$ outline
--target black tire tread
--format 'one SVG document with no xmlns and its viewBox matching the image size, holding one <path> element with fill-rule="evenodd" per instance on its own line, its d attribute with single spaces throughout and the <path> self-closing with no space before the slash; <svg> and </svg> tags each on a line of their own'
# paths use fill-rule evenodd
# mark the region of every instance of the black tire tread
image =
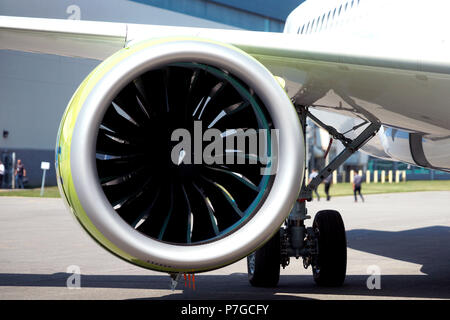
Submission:
<svg viewBox="0 0 450 320">
<path fill-rule="evenodd" d="M 255 252 L 255 270 L 252 275 L 249 268 L 248 270 L 249 281 L 252 286 L 259 287 L 275 287 L 278 285 L 280 273 L 280 232 L 277 232 L 271 239 Z"/>
<path fill-rule="evenodd" d="M 317 213 L 314 219 L 313 226 L 314 228 L 319 230 L 319 247 L 318 264 L 320 271 L 319 273 L 313 272 L 314 279 L 317 284 L 321 286 L 330 286 L 334 287 L 342 285 L 345 279 L 346 274 L 347 256 L 347 247 L 345 229 L 341 215 L 336 210 L 322 210 Z"/>
</svg>

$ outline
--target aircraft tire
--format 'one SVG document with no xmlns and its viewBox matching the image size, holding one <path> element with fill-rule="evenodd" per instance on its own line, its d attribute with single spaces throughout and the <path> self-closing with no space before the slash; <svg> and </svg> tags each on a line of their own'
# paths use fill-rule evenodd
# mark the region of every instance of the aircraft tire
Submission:
<svg viewBox="0 0 450 320">
<path fill-rule="evenodd" d="M 318 233 L 318 246 L 319 251 L 316 262 L 313 265 L 313 274 L 314 280 L 318 285 L 334 287 L 342 285 L 345 279 L 346 274 L 347 254 L 347 249 L 345 229 L 341 215 L 336 210 L 322 210 L 317 213 L 314 219 L 313 227 Z"/>
<path fill-rule="evenodd" d="M 247 257 L 248 274 L 250 285 L 257 287 L 276 287 L 279 281 L 280 271 L 280 232 L 278 231 L 271 239 L 260 248 Z"/>
</svg>

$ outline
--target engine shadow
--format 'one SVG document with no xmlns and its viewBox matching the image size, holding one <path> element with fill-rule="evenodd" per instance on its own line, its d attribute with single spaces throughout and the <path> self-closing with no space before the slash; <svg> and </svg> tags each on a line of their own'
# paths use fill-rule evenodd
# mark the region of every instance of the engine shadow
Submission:
<svg viewBox="0 0 450 320">
<path fill-rule="evenodd" d="M 205 273 L 196 275 L 196 289 L 189 288 L 182 277 L 174 292 L 164 291 L 162 296 L 151 296 L 145 299 L 164 300 L 182 299 L 189 300 L 208 300 L 212 299 L 235 300 L 257 300 L 298 299 L 315 298 L 315 294 L 320 298 L 330 297 L 339 299 L 354 298 L 398 297 L 413 298 L 431 298 L 450 299 L 450 249 L 448 245 L 450 238 L 450 227 L 436 226 L 432 227 L 396 232 L 391 232 L 367 230 L 351 230 L 347 232 L 347 239 L 349 248 L 399 260 L 422 265 L 421 271 L 425 274 L 417 275 L 392 275 L 381 273 L 381 290 L 371 290 L 367 288 L 368 274 L 354 275 L 348 275 L 343 286 L 336 288 L 328 288 L 316 286 L 311 276 L 305 275 L 281 275 L 278 287 L 274 288 L 254 288 L 249 283 L 244 269 L 242 273 L 234 273 L 227 275 L 217 275 Z M 168 275 L 91 275 L 81 274 L 81 288 L 137 289 L 146 290 L 170 290 L 170 282 Z M 43 274 L 24 274 L 2 273 L 0 277 L 0 287 L 33 287 L 55 287 L 66 288 L 68 278 L 73 274 L 65 273 Z"/>
</svg>

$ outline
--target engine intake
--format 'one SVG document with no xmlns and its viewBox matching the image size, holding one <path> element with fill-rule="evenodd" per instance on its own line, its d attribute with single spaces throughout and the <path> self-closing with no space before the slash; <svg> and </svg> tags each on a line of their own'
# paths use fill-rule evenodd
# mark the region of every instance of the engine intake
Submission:
<svg viewBox="0 0 450 320">
<path fill-rule="evenodd" d="M 165 39 L 144 42 L 122 50 L 100 64 L 82 83 L 70 102 L 61 123 L 57 145 L 57 171 L 60 190 L 75 216 L 90 235 L 109 251 L 130 262 L 151 269 L 172 272 L 194 272 L 210 270 L 226 265 L 244 257 L 268 240 L 285 220 L 299 192 L 304 166 L 304 149 L 302 133 L 296 113 L 289 98 L 269 71 L 253 58 L 234 47 L 200 39 Z"/>
</svg>

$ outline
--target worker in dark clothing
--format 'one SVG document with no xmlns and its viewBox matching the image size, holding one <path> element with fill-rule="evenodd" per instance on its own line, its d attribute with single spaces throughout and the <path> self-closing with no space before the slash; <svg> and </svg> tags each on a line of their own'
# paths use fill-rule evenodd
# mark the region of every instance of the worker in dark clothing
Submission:
<svg viewBox="0 0 450 320">
<path fill-rule="evenodd" d="M 312 171 L 309 176 L 308 184 L 311 183 L 311 182 L 314 178 L 318 176 L 318 170 L 314 168 L 313 170 L 312 168 Z M 317 200 L 320 201 L 320 196 L 318 192 L 317 188 L 316 186 L 313 190 L 313 191 L 316 195 L 317 196 Z"/>
<path fill-rule="evenodd" d="M 328 202 L 331 198 L 329 192 L 331 184 L 332 184 L 332 175 L 329 175 L 329 176 L 325 178 L 323 182 L 324 182 L 324 189 L 326 194 L 327 200 Z"/>
<path fill-rule="evenodd" d="M 19 188 L 24 189 L 24 185 L 23 180 L 25 176 L 26 178 L 26 170 L 21 160 L 22 159 L 18 159 L 14 175 L 15 173 L 16 188 Z"/>
<path fill-rule="evenodd" d="M 360 196 L 363 203 L 364 202 L 364 198 L 361 192 L 361 186 L 363 178 L 361 174 L 360 176 L 359 173 L 356 173 L 356 176 L 355 174 L 353 184 L 354 196 L 355 202 L 357 202 L 357 194 L 358 192 Z"/>
</svg>

